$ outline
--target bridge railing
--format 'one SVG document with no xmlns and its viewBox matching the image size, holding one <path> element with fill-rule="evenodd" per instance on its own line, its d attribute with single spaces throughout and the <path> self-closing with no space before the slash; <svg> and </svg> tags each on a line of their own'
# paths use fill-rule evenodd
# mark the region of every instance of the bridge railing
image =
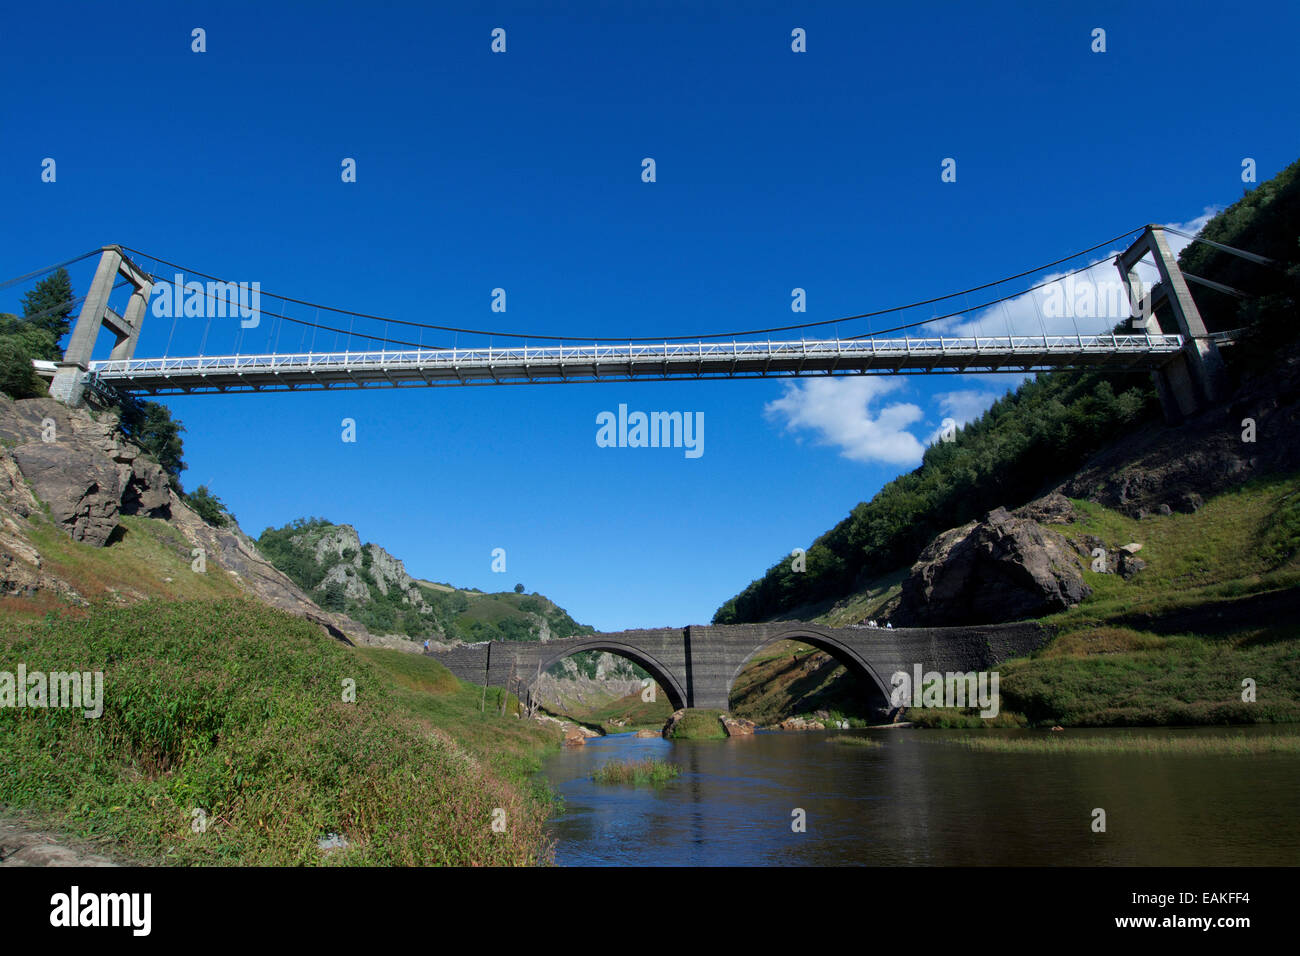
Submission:
<svg viewBox="0 0 1300 956">
<path fill-rule="evenodd" d="M 443 348 L 172 357 L 93 361 L 90 370 L 105 378 L 129 378 L 138 374 L 228 372 L 273 372 L 287 370 L 343 370 L 359 368 L 389 368 L 526 367 L 531 365 L 689 363 L 704 361 L 735 361 L 883 357 L 905 355 L 958 356 L 992 354 L 1144 354 L 1177 352 L 1182 346 L 1182 336 L 1159 334 L 1124 335 L 1107 333 L 1087 335 L 1067 335 L 888 338 L 771 342 L 645 343 L 469 348 Z"/>
</svg>

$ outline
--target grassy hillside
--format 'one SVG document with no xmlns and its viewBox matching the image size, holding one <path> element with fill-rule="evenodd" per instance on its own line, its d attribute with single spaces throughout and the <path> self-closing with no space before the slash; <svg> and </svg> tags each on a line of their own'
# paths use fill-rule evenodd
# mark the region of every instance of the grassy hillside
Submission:
<svg viewBox="0 0 1300 956">
<path fill-rule="evenodd" d="M 120 516 L 120 530 L 109 548 L 98 548 L 71 540 L 67 533 L 39 512 L 28 519 L 25 538 L 40 553 L 42 570 L 70 584 L 84 600 L 128 603 L 145 598 L 174 600 L 232 598 L 243 593 L 230 575 L 214 567 L 209 573 L 198 574 L 191 570 L 191 544 L 168 522 L 135 516 Z M 67 598 L 48 588 L 31 593 L 0 596 L 0 616 L 4 619 L 33 620 L 53 611 L 70 611 Z"/>
<path fill-rule="evenodd" d="M 1092 371 L 1042 374 L 1001 399 L 975 421 L 959 431 L 954 442 L 937 443 L 926 450 L 921 467 L 886 484 L 870 502 L 857 505 L 849 516 L 816 540 L 807 551 L 806 571 L 794 572 L 787 556 L 716 611 L 714 624 L 745 623 L 785 616 L 800 606 L 842 599 L 879 577 L 909 566 L 934 535 L 978 517 L 995 507 L 1020 505 L 1069 474 L 1106 443 L 1159 413 L 1154 391 L 1145 372 L 1103 375 Z"/>
<path fill-rule="evenodd" d="M 1043 619 L 1059 633 L 1050 645 L 1031 657 L 1001 664 L 1002 723 L 1022 721 L 1042 725 L 1090 726 L 1300 721 L 1300 629 L 1293 622 L 1300 619 L 1300 475 L 1272 475 L 1210 499 L 1195 513 L 1133 519 L 1091 502 L 1074 500 L 1078 521 L 1055 529 L 1077 541 L 1098 537 L 1111 549 L 1135 541 L 1147 566 L 1131 578 L 1084 570 L 1093 593 L 1075 608 Z M 754 719 L 756 701 L 765 704 L 765 713 L 807 713 L 791 671 L 771 674 L 760 698 L 733 698 L 733 708 Z M 988 726 L 971 711 L 909 710 L 908 719 L 931 726 Z M 872 612 L 885 590 L 878 585 L 863 592 L 877 597 L 829 610 L 819 619 L 829 624 L 849 606 Z M 850 677 L 841 666 L 823 692 L 841 693 Z M 1257 701 L 1242 701 L 1242 679 L 1256 681 Z M 747 669 L 736 682 L 738 693 L 759 680 Z"/>
<path fill-rule="evenodd" d="M 479 711 L 479 690 L 462 685 L 433 661 L 395 652 L 350 650 L 303 621 L 245 600 L 140 603 L 126 608 L 97 607 L 86 617 L 57 616 L 20 625 L 7 617 L 0 625 L 2 658 L 34 670 L 99 670 L 104 674 L 104 713 L 99 719 L 85 719 L 79 710 L 0 709 L 0 804 L 38 815 L 53 826 L 114 843 L 116 851 L 135 858 L 177 864 L 529 864 L 547 857 L 541 828 L 548 802 L 524 779 L 553 737 L 535 726 Z M 316 841 L 328 833 L 342 833 L 351 845 L 324 856 Z M 506 812 L 506 831 L 493 833 L 491 821 L 497 807 Z M 191 828 L 196 808 L 207 814 L 206 833 Z M 342 699 L 347 682 L 355 682 L 355 704 Z"/>
<path fill-rule="evenodd" d="M 788 716 L 812 717 L 816 711 L 826 711 L 834 721 L 848 719 L 855 725 L 871 723 L 863 705 L 869 694 L 854 676 L 827 654 L 801 642 L 787 640 L 774 643 L 756 655 L 737 676 L 732 688 L 730 707 L 733 714 L 753 721 L 761 726 L 775 723 Z"/>
<path fill-rule="evenodd" d="M 807 571 L 796 574 L 785 556 L 715 612 L 714 623 L 750 622 L 824 611 L 838 602 L 842 609 L 880 578 L 910 566 L 923 548 L 937 533 L 975 519 L 997 506 L 1018 507 L 1070 475 L 1093 453 L 1157 416 L 1158 408 L 1148 375 L 1063 371 L 1041 374 L 994 404 L 982 417 L 959 431 L 954 442 L 936 444 L 926 451 L 921 466 L 884 486 L 870 502 L 858 504 L 848 517 L 817 539 L 807 551 Z M 1300 278 L 1300 164 L 1299 160 L 1210 221 L 1202 235 L 1277 259 L 1280 268 L 1264 268 L 1198 243 L 1186 248 L 1179 261 L 1187 272 L 1244 290 L 1252 296 L 1243 301 L 1197 286 L 1195 296 L 1211 329 L 1252 328 L 1253 338 L 1229 352 L 1230 370 L 1264 366 L 1275 359 L 1278 344 L 1296 337 L 1296 292 Z"/>
</svg>

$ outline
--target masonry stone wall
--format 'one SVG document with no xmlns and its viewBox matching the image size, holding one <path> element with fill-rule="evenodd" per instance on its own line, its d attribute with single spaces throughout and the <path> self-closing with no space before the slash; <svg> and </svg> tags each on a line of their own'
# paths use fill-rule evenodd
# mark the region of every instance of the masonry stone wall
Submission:
<svg viewBox="0 0 1300 956">
<path fill-rule="evenodd" d="M 597 634 L 546 642 L 489 642 L 431 654 L 459 678 L 470 683 L 504 687 L 512 679 L 529 691 L 539 675 L 564 658 L 583 651 L 602 650 L 622 655 L 644 667 L 663 687 L 675 709 L 683 706 L 726 710 L 734 679 L 755 654 L 777 640 L 801 640 L 829 653 L 873 688 L 870 705 L 887 710 L 892 675 L 899 670 L 910 674 L 918 663 L 925 671 L 962 672 L 989 670 L 1005 659 L 1026 654 L 1045 643 L 1050 631 L 1035 622 L 948 628 L 829 628 L 814 624 L 784 622 L 757 624 L 633 630 Z"/>
</svg>

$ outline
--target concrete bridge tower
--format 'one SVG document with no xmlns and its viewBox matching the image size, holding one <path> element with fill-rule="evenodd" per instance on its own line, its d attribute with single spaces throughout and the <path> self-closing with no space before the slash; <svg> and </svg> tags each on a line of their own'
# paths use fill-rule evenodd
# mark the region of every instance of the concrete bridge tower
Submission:
<svg viewBox="0 0 1300 956">
<path fill-rule="evenodd" d="M 99 264 L 71 335 L 62 361 L 57 364 L 57 370 L 50 388 L 50 395 L 64 404 L 75 407 L 82 404 L 91 357 L 101 328 L 106 325 L 116 334 L 116 343 L 111 354 L 112 359 L 127 359 L 133 356 L 153 287 L 152 278 L 135 266 L 119 246 L 103 246 Z M 109 298 L 119 275 L 124 277 L 134 286 L 124 314 L 118 315 L 109 305 Z"/>
<path fill-rule="evenodd" d="M 1130 324 L 1134 330 L 1155 334 L 1162 332 L 1155 317 L 1157 308 L 1166 305 L 1176 327 L 1166 331 L 1181 335 L 1185 342 L 1179 355 L 1152 373 L 1167 421 L 1176 422 L 1221 399 L 1225 388 L 1225 369 L 1218 347 L 1210 336 L 1191 294 L 1186 280 L 1167 244 L 1162 226 L 1149 224 L 1136 242 L 1116 259 L 1116 263 L 1129 298 L 1132 316 Z M 1135 272 L 1137 265 L 1149 252 L 1160 276 L 1160 282 L 1144 295 L 1142 284 Z"/>
</svg>

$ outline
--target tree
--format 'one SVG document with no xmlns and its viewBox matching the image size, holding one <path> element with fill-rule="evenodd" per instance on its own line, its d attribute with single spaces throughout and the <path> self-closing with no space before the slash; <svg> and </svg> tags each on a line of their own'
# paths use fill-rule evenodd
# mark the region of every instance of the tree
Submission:
<svg viewBox="0 0 1300 956">
<path fill-rule="evenodd" d="M 61 356 L 54 336 L 49 330 L 12 314 L 0 313 L 0 335 L 13 336 L 19 340 L 31 358 L 49 361 L 57 361 Z"/>
<path fill-rule="evenodd" d="M 195 511 L 204 522 L 213 527 L 225 527 L 234 517 L 219 498 L 211 494 L 206 485 L 200 485 L 194 492 L 187 495 L 186 499 L 191 508 Z"/>
<path fill-rule="evenodd" d="M 33 370 L 31 356 L 20 337 L 13 335 L 0 335 L 0 391 L 16 399 L 34 397 L 45 393 L 43 384 Z"/>
<path fill-rule="evenodd" d="M 126 437 L 151 454 L 170 476 L 179 490 L 179 474 L 188 466 L 182 461 L 183 441 L 179 435 L 186 430 L 180 421 L 172 419 L 168 407 L 154 402 L 142 402 L 134 396 L 126 396 L 119 407 L 120 424 Z"/>
<path fill-rule="evenodd" d="M 69 322 L 75 302 L 75 297 L 69 275 L 65 268 L 60 268 L 39 282 L 24 296 L 23 305 L 24 318 L 35 327 L 42 328 L 51 333 L 56 344 L 68 333 L 70 326 Z"/>
<path fill-rule="evenodd" d="M 520 594 L 524 593 L 525 589 L 524 585 L 521 583 L 517 583 L 514 587 L 514 591 L 516 594 Z"/>
<path fill-rule="evenodd" d="M 342 582 L 336 579 L 329 581 L 326 585 L 323 596 L 318 605 L 326 610 L 340 612 L 345 610 L 347 601 L 345 588 Z"/>
</svg>

